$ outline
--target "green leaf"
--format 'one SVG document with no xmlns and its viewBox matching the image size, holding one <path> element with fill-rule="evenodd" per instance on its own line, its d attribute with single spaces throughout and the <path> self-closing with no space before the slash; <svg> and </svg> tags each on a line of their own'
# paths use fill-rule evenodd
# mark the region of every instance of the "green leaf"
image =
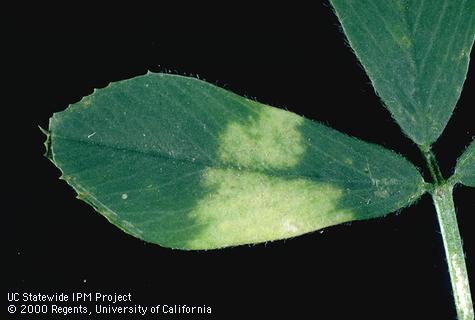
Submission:
<svg viewBox="0 0 475 320">
<path fill-rule="evenodd" d="M 79 198 L 89 203 L 115 225 L 136 237 L 168 247 L 187 249 L 208 249 L 287 238 L 348 221 L 378 217 L 408 205 L 424 192 L 424 182 L 416 169 L 402 157 L 381 147 L 363 142 L 289 112 L 246 99 L 197 79 L 171 75 L 150 74 L 111 84 L 50 118 L 47 156 L 63 171 L 63 178 L 76 190 Z"/>
<path fill-rule="evenodd" d="M 475 139 L 465 151 L 462 155 L 457 161 L 455 173 L 455 177 L 457 181 L 462 183 L 468 186 L 475 187 Z"/>
<path fill-rule="evenodd" d="M 448 121 L 459 98 L 468 69 L 471 48 L 474 41 L 475 29 L 475 0 L 442 0 L 438 1 L 418 0 L 330 0 L 333 6 L 351 46 L 364 67 L 377 93 L 401 128 L 415 142 L 426 150 L 440 136 Z"/>
</svg>

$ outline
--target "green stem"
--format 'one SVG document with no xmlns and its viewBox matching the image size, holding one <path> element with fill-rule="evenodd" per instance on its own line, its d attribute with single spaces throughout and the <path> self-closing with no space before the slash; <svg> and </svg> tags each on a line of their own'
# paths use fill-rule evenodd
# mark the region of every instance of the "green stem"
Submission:
<svg viewBox="0 0 475 320">
<path fill-rule="evenodd" d="M 444 183 L 444 179 L 442 174 L 440 170 L 435 157 L 433 153 L 430 148 L 421 148 L 421 150 L 423 154 L 430 172 L 431 176 L 434 181 L 435 185 L 440 185 Z"/>
<path fill-rule="evenodd" d="M 436 208 L 441 231 L 443 239 L 446 257 L 448 265 L 453 292 L 458 318 L 460 320 L 474 320 L 474 313 L 469 284 L 469 281 L 465 264 L 465 257 L 463 252 L 462 243 L 458 227 L 457 222 L 452 193 L 453 185 L 444 184 L 436 187 L 432 195 L 433 201 Z"/>
</svg>

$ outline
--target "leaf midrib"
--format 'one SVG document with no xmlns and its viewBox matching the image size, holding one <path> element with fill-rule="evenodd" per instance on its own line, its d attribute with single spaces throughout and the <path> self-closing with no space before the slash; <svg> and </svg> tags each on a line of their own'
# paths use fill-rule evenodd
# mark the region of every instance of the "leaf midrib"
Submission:
<svg viewBox="0 0 475 320">
<path fill-rule="evenodd" d="M 170 157 L 166 153 L 162 153 L 115 145 L 108 144 L 95 141 L 86 140 L 73 137 L 68 137 L 54 134 L 50 134 L 51 142 L 56 138 L 76 142 L 82 143 L 86 145 L 92 145 L 121 151 L 137 153 L 152 157 L 156 157 L 187 164 L 200 165 L 204 167 L 220 169 L 229 169 L 237 171 L 247 171 L 247 172 L 264 174 L 280 178 L 292 178 L 299 179 L 297 178 L 308 179 L 314 181 L 330 181 L 333 179 L 324 178 L 320 176 L 312 175 L 285 174 L 283 170 L 264 169 L 260 170 L 254 167 L 233 165 L 228 165 L 215 162 L 211 164 L 209 164 L 197 159 L 194 161 L 186 158 Z M 407 185 L 413 186 L 415 184 L 398 179 L 398 184 L 406 186 Z M 368 183 L 366 184 L 371 184 L 370 179 L 364 172 L 361 172 L 361 176 L 363 176 Z M 340 180 L 355 183 L 364 180 L 351 179 L 346 180 Z M 54 162 L 56 162 L 55 157 L 54 149 L 52 149 L 52 154 Z M 335 178 L 333 181 L 337 181 Z"/>
</svg>

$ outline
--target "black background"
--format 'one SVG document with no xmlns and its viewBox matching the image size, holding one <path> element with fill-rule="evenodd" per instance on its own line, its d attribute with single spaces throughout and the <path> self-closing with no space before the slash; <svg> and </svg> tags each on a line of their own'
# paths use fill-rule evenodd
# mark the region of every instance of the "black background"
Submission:
<svg viewBox="0 0 475 320">
<path fill-rule="evenodd" d="M 362 139 L 382 145 L 404 155 L 421 169 L 426 179 L 430 180 L 416 146 L 404 136 L 376 97 L 369 80 L 346 44 L 335 17 L 326 2 L 309 8 L 254 11 L 253 7 L 241 11 L 231 6 L 204 13 L 188 7 L 176 11 L 158 10 L 152 17 L 144 16 L 150 8 L 119 17 L 111 13 L 97 14 L 94 20 L 88 13 L 79 18 L 64 14 L 52 18 L 25 19 L 11 26 L 9 56 L 5 61 L 15 71 L 7 91 L 15 97 L 5 108 L 3 157 L 13 163 L 3 168 L 9 179 L 4 182 L 3 236 L 6 247 L 4 276 L 7 291 L 49 292 L 74 291 L 132 292 L 135 303 L 202 304 L 213 306 L 213 318 L 282 316 L 297 319 L 311 316 L 317 319 L 376 318 L 411 318 L 430 314 L 433 319 L 452 319 L 454 312 L 446 264 L 435 212 L 427 194 L 418 203 L 386 218 L 341 225 L 289 240 L 206 252 L 187 252 L 171 250 L 145 243 L 122 232 L 84 203 L 76 199 L 74 191 L 59 178 L 60 172 L 42 155 L 44 138 L 37 125 L 47 128 L 49 116 L 111 82 L 143 74 L 148 70 L 195 76 L 261 102 L 290 110 Z M 473 112 L 475 84 L 473 62 L 462 95 L 452 119 L 434 148 L 446 177 L 452 173 L 456 160 L 475 133 Z M 471 280 L 475 272 L 474 189 L 456 187 L 455 199 Z"/>
</svg>

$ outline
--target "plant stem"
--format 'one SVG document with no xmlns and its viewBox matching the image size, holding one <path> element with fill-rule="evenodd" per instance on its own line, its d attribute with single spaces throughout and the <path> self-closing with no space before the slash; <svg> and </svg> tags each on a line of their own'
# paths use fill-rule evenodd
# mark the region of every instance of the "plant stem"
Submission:
<svg viewBox="0 0 475 320">
<path fill-rule="evenodd" d="M 474 314 L 467 272 L 465 264 L 465 257 L 463 252 L 462 243 L 458 227 L 457 222 L 452 193 L 453 185 L 445 184 L 436 187 L 432 195 L 433 201 L 437 211 L 438 219 L 443 239 L 446 257 L 448 265 L 453 292 L 458 318 L 460 320 L 474 320 Z"/>
<path fill-rule="evenodd" d="M 431 176 L 434 181 L 435 185 L 441 185 L 444 181 L 443 175 L 442 174 L 440 170 L 435 157 L 433 153 L 430 148 L 421 148 L 421 150 L 423 154 L 430 172 Z"/>
</svg>

